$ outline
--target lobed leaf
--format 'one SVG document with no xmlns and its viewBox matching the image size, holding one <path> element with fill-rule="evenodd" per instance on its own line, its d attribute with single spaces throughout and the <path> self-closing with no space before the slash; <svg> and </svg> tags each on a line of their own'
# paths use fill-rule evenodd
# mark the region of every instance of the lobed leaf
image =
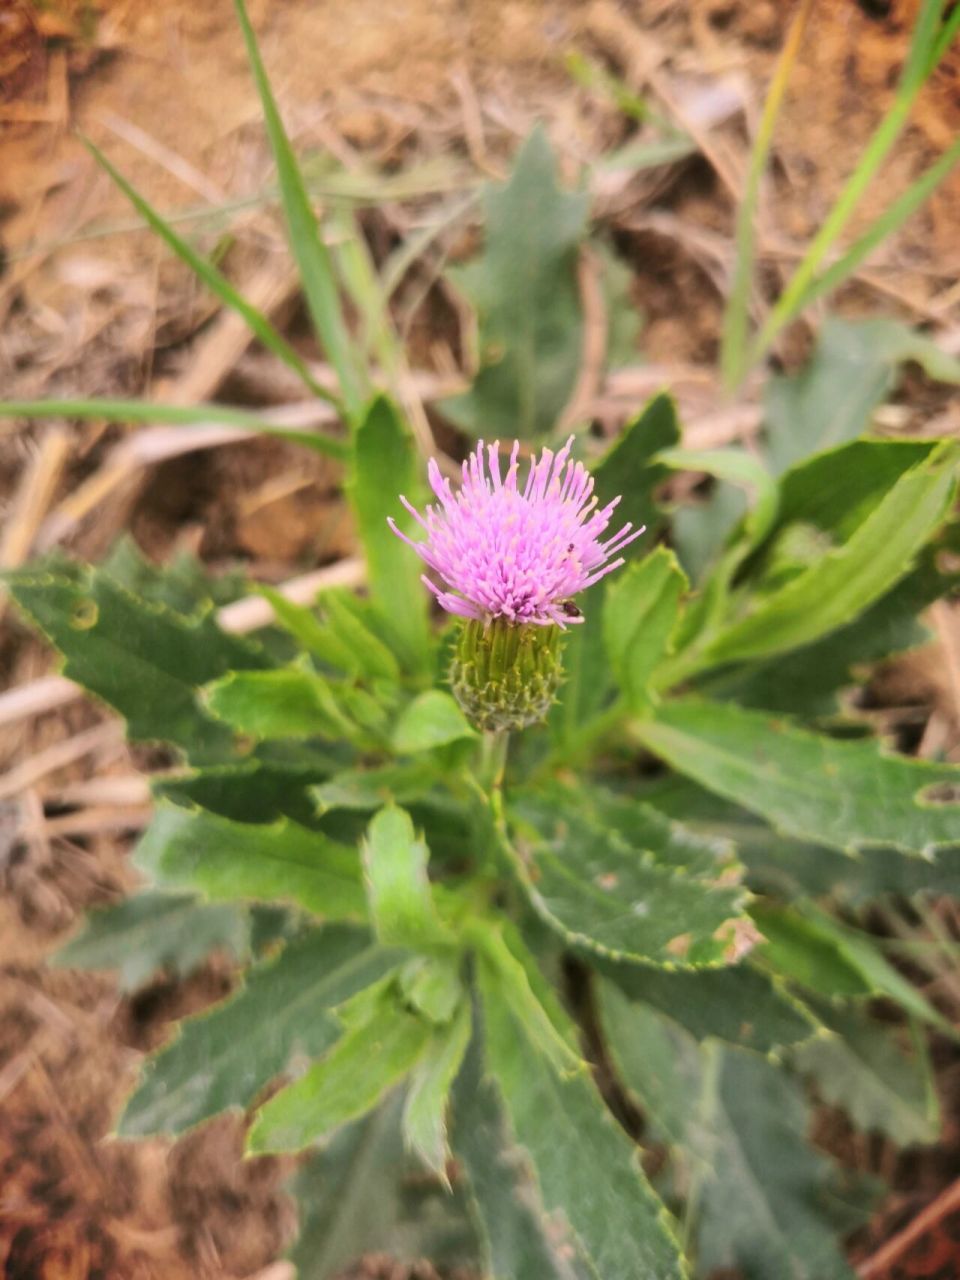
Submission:
<svg viewBox="0 0 960 1280">
<path fill-rule="evenodd" d="M 429 851 L 422 838 L 418 838 L 409 814 L 395 805 L 389 805 L 378 812 L 372 820 L 362 847 L 362 858 L 370 913 L 380 940 L 385 944 L 422 949 L 432 944 L 452 942 L 452 938 L 442 924 L 436 910 L 427 873 Z"/>
<path fill-rule="evenodd" d="M 701 785 L 759 815 L 784 834 L 849 851 L 868 845 L 888 846 L 922 854 L 956 842 L 960 769 L 882 753 L 874 742 L 837 740 L 808 732 L 787 721 L 724 704 L 685 698 L 662 704 L 655 717 L 635 726 L 636 735 L 650 750 Z M 946 788 L 947 802 L 936 802 L 937 787 Z"/>
<path fill-rule="evenodd" d="M 427 1257 L 437 1264 L 472 1265 L 476 1250 L 462 1191 L 455 1186 L 452 1193 L 437 1180 L 424 1178 L 418 1161 L 403 1150 L 400 1120 L 402 1099 L 397 1093 L 375 1111 L 341 1130 L 301 1168 L 290 1186 L 298 1201 L 300 1230 L 291 1255 L 301 1280 L 332 1280 L 350 1263 L 377 1250 L 400 1262 L 414 1264 Z"/>
<path fill-rule="evenodd" d="M 595 1274 L 609 1280 L 680 1280 L 685 1271 L 665 1210 L 642 1173 L 636 1150 L 610 1114 L 587 1074 L 562 1076 L 539 1049 L 523 1019 L 504 1002 L 500 986 L 492 986 L 480 970 L 487 1068 L 500 1089 L 514 1139 L 527 1154 L 545 1209 L 562 1214 Z"/>
<path fill-rule="evenodd" d="M 818 1096 L 827 1104 L 844 1110 L 856 1127 L 864 1132 L 882 1132 L 899 1147 L 936 1141 L 939 1130 L 938 1102 L 921 1065 L 906 1055 L 895 1043 L 890 1026 L 883 1026 L 856 1008 L 838 1008 L 833 1002 L 819 1002 L 816 1009 L 828 1032 L 796 1048 L 791 1055 L 792 1064 L 803 1074 L 813 1079 Z"/>
<path fill-rule="evenodd" d="M 184 1021 L 176 1038 L 148 1061 L 139 1085 L 127 1104 L 117 1132 L 123 1136 L 137 1137 L 158 1133 L 179 1133 L 226 1109 L 249 1106 L 263 1087 L 298 1061 L 317 1057 L 333 1045 L 342 1031 L 331 1010 L 384 976 L 396 964 L 397 956 L 375 944 L 364 930 L 339 924 L 303 932 L 286 945 L 280 954 L 249 968 L 242 988 L 212 1010 Z"/>
<path fill-rule="evenodd" d="M 325 1057 L 311 1067 L 303 1077 L 274 1096 L 260 1110 L 248 1136 L 248 1149 L 254 1153 L 296 1151 L 316 1142 L 344 1124 L 373 1109 L 411 1071 L 431 1043 L 431 1024 L 401 1008 L 388 992 L 372 1004 L 368 1018 L 348 1028 Z"/>
<path fill-rule="evenodd" d="M 197 889 L 214 899 L 248 898 L 295 903 L 318 916 L 330 919 L 362 919 L 365 905 L 357 852 L 283 817 L 269 825 L 234 822 L 204 810 L 180 808 L 167 802 L 159 804 L 152 822 L 137 848 L 135 858 L 138 867 L 162 886 Z"/>
<path fill-rule="evenodd" d="M 516 870 L 533 906 L 545 923 L 562 934 L 570 944 L 614 959 L 676 967 L 724 964 L 745 896 L 739 886 L 720 887 L 663 865 L 650 853 L 627 844 L 614 832 L 582 812 L 556 788 L 537 797 L 525 797 L 516 809 L 524 825 L 520 827 L 530 866 L 517 861 Z"/>
<path fill-rule="evenodd" d="M 207 904 L 191 896 L 144 891 L 115 905 L 91 912 L 82 931 L 52 957 L 53 965 L 66 968 L 117 970 L 122 990 L 133 991 L 147 983 L 158 971 L 165 970 L 184 977 L 204 962 L 212 950 L 225 949 L 237 960 L 246 959 L 250 946 L 250 919 L 247 907 L 233 903 Z"/>
<path fill-rule="evenodd" d="M 501 187 L 488 186 L 484 192 L 485 240 L 482 257 L 458 273 L 458 279 L 478 314 L 479 369 L 469 392 L 443 402 L 444 412 L 458 425 L 477 436 L 530 439 L 552 431 L 573 390 L 581 360 L 582 318 L 577 275 L 577 252 L 586 229 L 588 196 L 566 193 L 557 184 L 555 159 L 545 131 L 537 127 L 521 148 L 509 181 Z"/>
<path fill-rule="evenodd" d="M 64 673 L 117 710 L 126 719 L 129 738 L 140 741 L 165 741 L 175 745 L 196 762 L 223 761 L 235 756 L 234 734 L 201 709 L 196 688 L 231 671 L 265 668 L 269 662 L 258 648 L 221 630 L 208 612 L 185 617 L 163 605 L 139 599 L 101 570 L 55 560 L 49 567 L 40 566 L 7 575 L 6 582 L 17 604 L 64 655 Z"/>
</svg>

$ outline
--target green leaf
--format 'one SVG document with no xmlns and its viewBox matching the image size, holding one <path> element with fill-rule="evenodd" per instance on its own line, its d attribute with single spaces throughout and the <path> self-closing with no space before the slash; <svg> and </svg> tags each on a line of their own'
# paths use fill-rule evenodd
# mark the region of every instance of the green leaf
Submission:
<svg viewBox="0 0 960 1280">
<path fill-rule="evenodd" d="M 669 474 L 668 469 L 651 461 L 654 455 L 680 440 L 674 403 L 666 394 L 653 399 L 627 427 L 592 470 L 597 498 L 601 507 L 620 496 L 617 518 L 636 527 L 647 525 L 648 534 L 624 550 L 627 559 L 649 543 L 662 521 L 653 497 L 655 490 Z M 583 623 L 570 629 L 564 652 L 565 680 L 558 705 L 551 710 L 549 724 L 555 747 L 566 755 L 575 754 L 582 744 L 584 726 L 601 713 L 612 692 L 612 675 L 604 648 L 603 619 L 607 581 L 603 580 L 588 590 L 582 598 Z"/>
<path fill-rule="evenodd" d="M 423 796 L 442 776 L 441 766 L 436 759 L 418 759 L 408 763 L 394 764 L 368 769 L 347 770 L 337 774 L 327 782 L 311 788 L 310 792 L 322 814 L 337 809 L 363 811 L 376 809 L 391 801 L 407 803 Z"/>
<path fill-rule="evenodd" d="M 237 960 L 245 958 L 250 948 L 250 920 L 247 908 L 233 904 L 205 904 L 192 897 L 145 891 L 116 905 L 91 912 L 82 932 L 54 955 L 51 962 L 57 967 L 117 970 L 122 991 L 133 991 L 147 983 L 159 970 L 166 970 L 183 977 L 203 963 L 211 951 L 224 948 Z"/>
<path fill-rule="evenodd" d="M 305 826 L 316 825 L 316 812 L 308 794 L 308 786 L 328 774 L 338 763 L 318 757 L 303 762 L 279 760 L 271 761 L 248 757 L 239 763 L 210 767 L 184 774 L 156 777 L 152 783 L 154 796 L 187 808 L 195 806 L 239 822 L 264 823 L 286 816 Z"/>
<path fill-rule="evenodd" d="M 238 732 L 258 740 L 274 740 L 288 738 L 317 738 L 332 741 L 364 739 L 355 724 L 343 713 L 329 681 L 318 674 L 305 669 L 285 668 L 271 671 L 233 672 L 204 688 L 204 697 L 211 712 Z"/>
<path fill-rule="evenodd" d="M 845 1259 L 830 1222 L 829 1203 L 838 1176 L 832 1166 L 808 1144 L 809 1110 L 798 1084 L 778 1068 L 757 1055 L 713 1045 L 708 1048 L 700 1132 L 691 1137 L 701 1172 L 693 1196 L 699 1208 L 698 1263 L 704 1276 L 721 1267 L 738 1271 L 748 1280 L 787 1276 L 792 1280 L 853 1280 L 853 1273 Z"/>
<path fill-rule="evenodd" d="M 118 1131 L 122 1136 L 137 1137 L 158 1133 L 179 1133 L 228 1108 L 249 1106 L 264 1086 L 298 1061 L 323 1054 L 341 1035 L 341 1026 L 330 1010 L 382 978 L 396 962 L 397 956 L 374 944 L 365 931 L 340 924 L 301 932 L 278 955 L 249 969 L 242 989 L 211 1010 L 182 1022 L 176 1039 L 147 1061 L 139 1086 L 127 1104 Z"/>
<path fill-rule="evenodd" d="M 887 996 L 913 1016 L 936 1026 L 949 1035 L 954 1034 L 951 1026 L 929 1003 L 914 984 L 905 979 L 885 958 L 869 935 L 844 926 L 809 903 L 793 909 L 757 903 L 752 912 L 767 940 L 757 953 L 783 974 L 827 997 L 863 995 Z"/>
<path fill-rule="evenodd" d="M 338 377 L 345 408 L 355 424 L 363 413 L 367 391 L 365 374 L 357 365 L 352 340 L 345 324 L 330 256 L 323 240 L 301 172 L 284 127 L 247 13 L 244 0 L 235 0 L 235 6 L 261 102 L 266 128 L 277 169 L 281 196 L 291 250 L 297 263 L 305 299 L 316 333 Z"/>
<path fill-rule="evenodd" d="M 695 967 L 725 963 L 735 924 L 745 897 L 737 886 L 721 888 L 661 864 L 652 853 L 635 848 L 578 809 L 574 792 L 567 797 L 557 788 L 522 800 L 516 809 L 524 825 L 519 829 L 529 853 L 530 867 L 517 859 L 516 870 L 538 915 L 572 945 L 615 959 L 677 967 Z"/>
<path fill-rule="evenodd" d="M 659 455 L 677 445 L 681 439 L 675 404 L 669 395 L 662 393 L 653 398 L 636 418 L 631 421 L 592 469 L 599 506 L 603 507 L 618 496 L 622 499 L 617 508 L 617 521 L 630 522 L 633 527 L 646 526 L 649 538 L 654 536 L 660 523 L 660 514 L 654 500 L 655 491 L 669 477 L 670 469 L 657 459 Z M 642 550 L 642 541 L 638 540 L 625 553 L 628 557 Z"/>
<path fill-rule="evenodd" d="M 651 704 L 648 685 L 651 676 L 664 656 L 670 652 L 671 636 L 677 621 L 681 597 L 688 583 L 673 553 L 659 546 L 641 561 L 635 561 L 608 586 L 603 613 L 605 646 L 610 662 L 631 711 L 642 714 Z"/>
<path fill-rule="evenodd" d="M 807 1145 L 808 1107 L 796 1082 L 760 1056 L 709 1041 L 699 1049 L 680 1029 L 646 1009 L 627 1003 L 606 984 L 601 991 L 603 1024 L 618 1072 L 631 1093 L 637 1097 L 654 1126 L 673 1146 L 673 1154 L 686 1172 L 688 1228 L 696 1232 L 698 1273 L 705 1277 L 727 1267 L 748 1280 L 788 1277 L 792 1280 L 853 1280 L 833 1232 L 831 1201 L 839 1172 Z"/>
<path fill-rule="evenodd" d="M 463 998 L 465 989 L 462 974 L 462 956 L 453 951 L 446 950 L 434 955 L 415 955 L 403 965 L 398 974 L 398 984 L 402 1000 L 412 1009 L 437 1026 L 443 1026 L 450 1023 Z"/>
<path fill-rule="evenodd" d="M 119 423 L 138 423 L 150 425 L 160 423 L 183 426 L 221 424 L 280 439 L 308 448 L 323 455 L 343 460 L 348 457 L 348 447 L 343 442 L 324 436 L 317 432 L 273 425 L 256 414 L 242 409 L 216 404 L 176 405 L 139 400 L 126 400 L 110 398 L 89 398 L 79 399 L 51 398 L 34 401 L 0 401 L 0 418 L 71 418 Z"/>
<path fill-rule="evenodd" d="M 427 872 L 429 851 L 422 837 L 418 839 L 410 815 L 402 809 L 391 805 L 380 810 L 372 820 L 362 847 L 363 864 L 370 910 L 380 940 L 387 945 L 406 946 L 414 949 L 453 940 L 441 923 L 433 899 Z"/>
<path fill-rule="evenodd" d="M 798 1047 L 791 1054 L 793 1064 L 803 1074 L 813 1078 L 818 1095 L 825 1103 L 845 1111 L 855 1126 L 863 1132 L 882 1132 L 898 1146 L 935 1142 L 939 1129 L 938 1102 L 921 1066 L 901 1051 L 894 1039 L 891 1026 L 883 1026 L 858 1009 L 839 1009 L 833 1004 L 825 1002 L 818 1006 L 818 1016 L 830 1031 Z"/>
<path fill-rule="evenodd" d="M 524 1021 L 504 1000 L 501 985 L 490 985 L 482 968 L 480 974 L 488 1070 L 499 1086 L 515 1139 L 528 1155 L 546 1210 L 563 1214 L 596 1275 L 606 1280 L 679 1280 L 685 1274 L 678 1246 L 668 1224 L 665 1211 L 641 1170 L 636 1149 L 615 1122 L 586 1073 L 563 1077 L 542 1053 Z"/>
<path fill-rule="evenodd" d="M 849 960 L 835 939 L 826 936 L 800 914 L 778 906 L 757 903 L 751 911 L 765 938 L 757 950 L 757 956 L 767 963 L 778 973 L 816 992 L 833 997 L 872 994 L 872 988 L 858 967 Z"/>
<path fill-rule="evenodd" d="M 801 1004 L 787 993 L 783 984 L 745 964 L 729 968 L 691 971 L 671 971 L 600 960 L 596 967 L 616 984 L 631 1000 L 649 1005 L 672 1019 L 698 1039 L 713 1037 L 763 1053 L 808 1039 L 815 1029 L 815 1023 Z"/>
<path fill-rule="evenodd" d="M 895 384 L 899 365 L 906 360 L 918 361 L 932 378 L 953 382 L 960 382 L 960 362 L 948 358 L 928 339 L 903 324 L 888 318 L 874 317 L 856 322 L 828 316 L 822 325 L 813 356 L 798 374 L 773 376 L 767 383 L 766 404 L 767 445 L 771 462 L 778 473 L 811 454 L 856 438 L 869 427 L 873 411 L 888 397 Z"/>
<path fill-rule="evenodd" d="M 696 640 L 698 651 L 709 637 L 727 605 L 732 583 L 743 562 L 766 537 L 777 519 L 778 495 L 775 483 L 758 459 L 744 450 L 728 449 L 704 451 L 688 451 L 681 448 L 663 451 L 658 458 L 669 466 L 683 470 L 702 471 L 717 478 L 721 482 L 707 504 L 700 508 L 683 508 L 675 514 L 674 523 L 683 550 L 683 537 L 697 545 L 707 531 L 717 534 L 716 552 L 717 562 L 674 635 L 675 646 L 682 650 Z M 731 511 L 729 483 L 746 490 L 753 496 L 753 501 L 738 522 L 739 506 Z M 657 683 L 664 688 L 671 683 L 669 662 Z M 685 672 L 686 657 L 677 659 Z M 726 524 L 726 512 L 734 518 Z"/>
<path fill-rule="evenodd" d="M 918 616 L 934 601 L 942 597 L 953 583 L 953 578 L 938 571 L 936 547 L 927 547 L 915 569 L 882 598 L 853 621 L 812 644 L 776 657 L 708 675 L 698 682 L 698 688 L 713 697 L 731 698 L 742 706 L 799 715 L 808 719 L 837 714 L 841 691 L 866 680 L 869 664 L 928 642 L 930 632 Z"/>
<path fill-rule="evenodd" d="M 65 656 L 64 673 L 117 710 L 126 719 L 129 738 L 140 741 L 167 741 L 179 747 L 195 762 L 226 760 L 234 755 L 234 735 L 200 708 L 196 688 L 234 669 L 257 669 L 268 664 L 258 648 L 220 630 L 209 612 L 185 617 L 164 606 L 139 599 L 100 570 L 56 560 L 49 569 L 43 566 L 7 575 L 6 582 L 17 604 Z"/>
<path fill-rule="evenodd" d="M 400 673 L 397 660 L 389 646 L 382 641 L 370 626 L 369 603 L 365 614 L 364 602 L 348 591 L 332 591 L 325 594 L 323 604 L 330 632 L 342 648 L 345 657 L 351 664 L 343 669 L 358 676 L 370 679 L 397 680 Z"/>
<path fill-rule="evenodd" d="M 596 986 L 597 1007 L 605 1043 L 618 1076 L 637 1100 L 655 1140 L 677 1145 L 686 1141 L 693 1116 L 692 1112 L 701 1088 L 701 1064 L 689 1037 L 676 1023 L 640 1002 L 631 1001 L 614 981 L 602 980 Z"/>
<path fill-rule="evenodd" d="M 419 468 L 412 441 L 391 401 L 381 395 L 373 402 L 355 437 L 355 471 L 349 488 L 368 565 L 368 577 L 373 599 L 387 616 L 404 653 L 408 669 L 423 674 L 429 667 L 428 594 L 420 578 L 423 565 L 418 556 L 395 535 L 386 521 L 393 516 L 399 529 L 410 536 L 414 528 L 413 520 L 398 501 L 401 494 L 414 501 L 420 490 Z"/>
<path fill-rule="evenodd" d="M 130 201 L 149 226 L 167 245 L 223 303 L 241 316 L 249 329 L 264 347 L 275 355 L 295 373 L 313 395 L 338 405 L 337 399 L 314 379 L 304 361 L 275 328 L 267 317 L 244 298 L 210 260 L 195 251 L 153 208 L 119 172 L 99 149 L 88 139 L 83 138 L 84 144 L 97 162 Z"/>
<path fill-rule="evenodd" d="M 335 1134 L 329 1143 L 301 1168 L 291 1186 L 299 1205 L 300 1232 L 291 1254 L 301 1280 L 333 1280 L 348 1264 L 376 1251 L 402 1263 L 413 1264 L 429 1258 L 437 1265 L 450 1264 L 470 1267 L 476 1250 L 461 1189 L 455 1187 L 452 1194 L 437 1180 L 425 1178 L 418 1160 L 404 1151 L 400 1123 L 401 1097 L 395 1094 L 379 1109 Z"/>
<path fill-rule="evenodd" d="M 314 1143 L 341 1126 L 373 1109 L 413 1068 L 428 1047 L 433 1032 L 429 1023 L 399 1007 L 389 989 L 370 1011 L 370 1019 L 349 1027 L 328 1053 L 293 1084 L 286 1087 L 261 1108 L 248 1136 L 248 1149 L 253 1153 L 295 1151 Z"/>
<path fill-rule="evenodd" d="M 136 864 L 160 885 L 199 890 L 214 899 L 250 898 L 297 903 L 318 916 L 330 919 L 362 919 L 365 905 L 357 852 L 284 818 L 268 825 L 233 822 L 201 809 L 188 810 L 163 802 L 136 850 Z"/>
<path fill-rule="evenodd" d="M 925 891 L 953 896 L 960 895 L 960 845 L 942 847 L 928 860 L 885 846 L 872 846 L 857 850 L 855 856 L 824 845 L 785 837 L 775 832 L 758 817 L 674 774 L 645 794 L 661 812 L 681 818 L 695 833 L 735 842 L 738 855 L 747 869 L 747 883 L 756 891 L 786 899 L 831 896 L 855 908 L 889 895 L 910 896 Z"/>
<path fill-rule="evenodd" d="M 470 1004 L 463 1000 L 455 1019 L 446 1026 L 435 1030 L 422 1058 L 413 1069 L 403 1115 L 403 1130 L 406 1143 L 438 1177 L 446 1181 L 446 1168 L 449 1157 L 446 1114 L 450 1090 L 460 1068 L 471 1034 Z"/>
<path fill-rule="evenodd" d="M 466 937 L 476 947 L 480 962 L 479 967 L 489 994 L 494 995 L 526 1029 L 526 1036 L 557 1073 L 570 1073 L 582 1069 L 584 1064 L 575 1047 L 575 1037 L 536 968 L 536 963 L 518 936 L 512 936 L 508 943 L 502 929 L 487 921 L 475 920 L 469 925 Z"/>
<path fill-rule="evenodd" d="M 487 187 L 484 194 L 485 242 L 482 258 L 459 272 L 457 278 L 478 312 L 479 371 L 469 392 L 445 401 L 442 409 L 458 425 L 477 436 L 530 439 L 552 431 L 574 388 L 581 360 L 582 320 L 577 274 L 577 252 L 587 226 L 588 196 L 567 193 L 558 186 L 555 159 L 545 131 L 537 127 L 522 147 L 507 185 Z"/>
<path fill-rule="evenodd" d="M 873 741 L 842 741 L 807 732 L 789 722 L 732 706 L 688 698 L 663 704 L 652 719 L 635 725 L 636 735 L 654 753 L 703 786 L 761 816 L 781 833 L 847 850 L 873 844 L 922 853 L 957 842 L 958 802 L 936 803 L 924 797 L 943 784 L 953 796 L 960 784 L 960 769 L 882 753 Z"/>
<path fill-rule="evenodd" d="M 484 1275 L 501 1280 L 573 1280 L 583 1274 L 571 1266 L 569 1241 L 559 1238 L 559 1223 L 548 1222 L 534 1196 L 535 1189 L 522 1167 L 517 1149 L 513 1144 L 503 1101 L 495 1085 L 485 1074 L 480 1036 L 476 1034 L 453 1092 L 452 1123 L 452 1146 L 469 1182 L 470 1201 L 484 1255 Z"/>
<path fill-rule="evenodd" d="M 746 617 L 727 626 L 706 649 L 705 660 L 710 663 L 763 658 L 808 644 L 852 621 L 906 575 L 921 549 L 946 517 L 952 502 L 960 453 L 953 442 L 945 441 L 929 458 L 906 473 L 844 545 L 829 552 L 807 570 L 765 599 Z"/>
<path fill-rule="evenodd" d="M 471 727 L 452 696 L 440 690 L 428 690 L 420 695 L 404 708 L 395 726 L 393 734 L 393 747 L 398 754 L 410 754 L 433 749 L 464 738 L 476 737 L 475 731 Z"/>
<path fill-rule="evenodd" d="M 780 505 L 774 537 L 796 523 L 813 527 L 838 544 L 847 541 L 876 509 L 898 482 L 914 468 L 928 462 L 937 445 L 937 441 L 897 440 L 858 440 L 816 455 L 790 469 L 780 480 Z"/>
</svg>

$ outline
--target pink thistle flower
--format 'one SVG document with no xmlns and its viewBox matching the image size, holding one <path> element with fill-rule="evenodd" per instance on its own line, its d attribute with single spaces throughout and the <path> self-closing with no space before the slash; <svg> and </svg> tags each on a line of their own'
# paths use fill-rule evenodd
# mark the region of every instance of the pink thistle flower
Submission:
<svg viewBox="0 0 960 1280">
<path fill-rule="evenodd" d="M 498 441 L 486 447 L 482 440 L 462 468 L 462 484 L 455 494 L 433 458 L 428 465 L 428 478 L 438 501 L 421 515 L 403 495 L 399 499 L 428 536 L 422 541 L 411 540 L 390 520 L 392 531 L 410 545 L 450 590 L 443 590 L 424 575 L 423 580 L 446 611 L 474 620 L 507 619 L 511 624 L 564 625 L 583 620 L 569 599 L 625 563 L 621 551 L 645 530 L 626 523 L 619 531 L 602 541 L 620 497 L 599 509 L 592 477 L 582 463 L 570 461 L 573 437 L 556 453 L 545 447 L 538 459 L 531 458 L 523 489 L 518 484 L 520 442 L 514 442 L 506 475 L 502 476 Z"/>
</svg>

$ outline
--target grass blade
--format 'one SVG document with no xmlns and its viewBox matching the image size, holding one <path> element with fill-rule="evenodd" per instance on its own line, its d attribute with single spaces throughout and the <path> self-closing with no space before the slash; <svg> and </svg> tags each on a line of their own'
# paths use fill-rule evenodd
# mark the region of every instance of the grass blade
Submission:
<svg viewBox="0 0 960 1280">
<path fill-rule="evenodd" d="M 955 11 L 943 26 L 939 26 L 944 0 L 925 0 L 917 21 L 908 56 L 894 102 L 874 132 L 860 160 L 777 302 L 750 351 L 750 363 L 761 358 L 781 331 L 807 304 L 811 287 L 815 284 L 818 269 L 838 239 L 874 177 L 905 126 L 917 95 L 945 52 L 960 23 Z"/>
<path fill-rule="evenodd" d="M 338 376 L 344 406 L 351 424 L 357 425 L 362 417 L 369 390 L 367 377 L 357 364 L 351 338 L 345 324 L 331 258 L 323 241 L 301 172 L 282 121 L 243 0 L 235 0 L 235 6 L 262 105 L 267 132 L 277 167 L 282 202 L 292 251 L 300 269 L 302 286 L 309 311 L 319 339 Z"/>
<path fill-rule="evenodd" d="M 721 372 L 728 388 L 736 387 L 744 375 L 747 353 L 749 300 L 752 281 L 755 252 L 755 218 L 761 182 L 766 166 L 776 123 L 783 101 L 792 68 L 798 54 L 813 8 L 813 0 L 804 0 L 792 23 L 778 61 L 764 107 L 751 155 L 744 194 L 737 213 L 735 264 L 730 295 L 724 317 L 721 352 Z"/>
<path fill-rule="evenodd" d="M 922 175 L 886 210 L 870 226 L 841 257 L 811 284 L 804 298 L 804 305 L 809 305 L 834 289 L 847 279 L 878 245 L 895 232 L 912 216 L 960 161 L 960 139 L 958 139 L 939 160 Z"/>
<path fill-rule="evenodd" d="M 309 431 L 302 431 L 268 424 L 255 413 L 218 404 L 203 404 L 187 406 L 157 403 L 142 400 L 92 399 L 60 399 L 9 401 L 0 400 L 0 419 L 61 417 L 144 424 L 162 423 L 189 426 L 220 424 L 276 437 L 308 448 L 338 460 L 346 460 L 350 453 L 346 443 Z"/>
<path fill-rule="evenodd" d="M 264 347 L 280 358 L 301 379 L 312 394 L 331 403 L 342 412 L 338 398 L 316 381 L 299 355 L 286 341 L 263 313 L 247 301 L 209 260 L 194 250 L 151 206 L 90 140 L 82 140 L 96 161 L 133 205 L 149 226 L 222 302 L 240 315 Z"/>
</svg>

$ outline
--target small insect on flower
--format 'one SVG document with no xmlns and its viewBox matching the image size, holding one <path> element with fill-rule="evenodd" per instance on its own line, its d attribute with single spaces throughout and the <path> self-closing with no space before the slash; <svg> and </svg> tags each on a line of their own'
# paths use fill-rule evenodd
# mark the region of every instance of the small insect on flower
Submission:
<svg viewBox="0 0 960 1280">
<path fill-rule="evenodd" d="M 481 441 L 462 469 L 462 483 L 457 493 L 432 459 L 427 473 L 438 502 L 421 514 L 403 495 L 399 499 L 426 533 L 426 539 L 414 542 L 389 521 L 394 532 L 409 544 L 442 580 L 446 590 L 424 575 L 423 580 L 446 611 L 486 623 L 499 617 L 514 625 L 566 626 L 584 620 L 571 599 L 625 562 L 620 552 L 645 530 L 628 523 L 604 539 L 620 497 L 599 508 L 592 477 L 582 463 L 571 461 L 572 438 L 556 453 L 545 447 L 538 459 L 531 458 L 523 487 L 518 483 L 520 442 L 514 442 L 505 478 L 502 474 L 498 441 L 488 447 Z"/>
</svg>

